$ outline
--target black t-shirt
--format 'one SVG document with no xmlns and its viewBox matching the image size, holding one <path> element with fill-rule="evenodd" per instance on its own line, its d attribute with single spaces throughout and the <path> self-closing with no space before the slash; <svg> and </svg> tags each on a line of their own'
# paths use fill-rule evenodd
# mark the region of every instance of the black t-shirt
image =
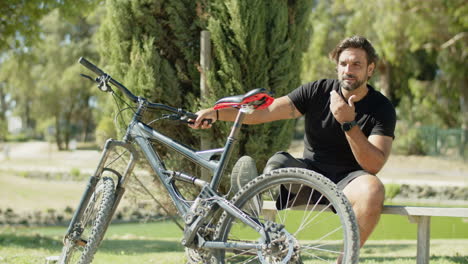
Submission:
<svg viewBox="0 0 468 264">
<path fill-rule="evenodd" d="M 291 99 L 298 111 L 302 113 L 305 117 L 304 154 L 304 159 L 326 165 L 331 165 L 341 167 L 348 171 L 358 170 L 362 169 L 355 158 L 339 122 L 334 117 L 330 110 L 330 91 L 335 90 L 342 96 L 341 89 L 339 89 L 339 80 L 324 79 L 305 84 L 292 91 L 288 96 Z M 371 135 L 384 135 L 394 138 L 394 133 L 396 121 L 396 115 L 395 110 L 392 104 L 387 98 L 377 91 L 372 86 L 368 85 L 369 90 L 366 96 L 359 101 L 355 102 L 356 120 L 358 125 L 364 134 L 368 137 Z"/>
</svg>

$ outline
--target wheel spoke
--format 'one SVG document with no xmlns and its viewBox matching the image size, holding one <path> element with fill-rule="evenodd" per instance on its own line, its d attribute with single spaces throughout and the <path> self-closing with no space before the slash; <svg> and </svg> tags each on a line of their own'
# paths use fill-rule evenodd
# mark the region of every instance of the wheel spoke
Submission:
<svg viewBox="0 0 468 264">
<path fill-rule="evenodd" d="M 307 221 L 308 222 L 304 224 L 302 228 L 297 230 L 294 235 L 295 235 L 300 231 L 301 231 L 311 223 L 317 218 L 326 210 L 331 206 L 329 205 L 328 205 L 318 212 L 317 213 L 314 217 Z M 318 202 L 317 202 L 313 209 L 311 210 L 315 209 L 316 205 L 318 205 Z M 322 195 L 321 198 L 323 197 Z"/>
<path fill-rule="evenodd" d="M 315 259 L 321 260 L 323 262 L 332 263 L 332 264 L 335 262 L 333 261 L 329 261 L 314 254 L 309 252 L 303 252 L 306 254 L 310 256 Z"/>
<path fill-rule="evenodd" d="M 221 241 L 229 241 L 233 238 L 254 243 L 263 243 L 267 248 L 245 250 L 226 255 L 226 260 L 232 263 L 257 263 L 263 261 L 267 263 L 289 263 L 292 259 L 300 259 L 305 262 L 312 260 L 322 263 L 333 263 L 341 254 L 351 264 L 356 264 L 358 260 L 358 229 L 351 206 L 347 200 L 343 200 L 341 191 L 333 186 L 333 183 L 314 172 L 295 168 L 291 168 L 262 175 L 255 179 L 255 183 L 241 190 L 233 202 L 236 206 L 245 207 L 247 211 L 252 211 L 254 216 L 258 216 L 258 209 L 253 202 L 260 196 L 262 200 L 273 201 L 277 205 L 286 206 L 286 209 L 273 207 L 266 217 L 259 217 L 255 218 L 263 227 L 264 236 L 246 225 L 231 215 L 224 212 L 216 231 L 215 239 Z M 334 207 L 334 213 L 328 212 Z M 296 209 L 301 207 L 302 213 Z M 284 193 L 284 188 L 289 191 Z"/>
<path fill-rule="evenodd" d="M 304 209 L 303 217 L 301 221 L 301 225 L 298 228 L 294 234 L 295 235 L 308 225 L 304 225 L 304 224 L 314 212 L 316 207 L 318 203 L 315 203 L 312 209 L 310 210 L 308 210 L 309 206 L 315 190 L 313 188 L 311 192 L 309 195 L 305 210 Z"/>
<path fill-rule="evenodd" d="M 330 245 L 330 243 L 326 243 L 315 246 L 301 246 L 302 249 L 307 249 L 317 251 L 330 252 L 328 253 L 341 254 L 342 252 L 343 251 L 339 251 L 327 249 L 321 248 L 324 246 Z"/>
</svg>

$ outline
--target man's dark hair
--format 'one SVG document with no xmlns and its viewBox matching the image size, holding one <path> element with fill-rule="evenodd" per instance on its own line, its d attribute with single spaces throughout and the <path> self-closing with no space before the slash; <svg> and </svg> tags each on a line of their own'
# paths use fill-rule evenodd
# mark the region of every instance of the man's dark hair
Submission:
<svg viewBox="0 0 468 264">
<path fill-rule="evenodd" d="M 341 41 L 334 49 L 329 55 L 330 59 L 338 63 L 339 57 L 342 52 L 346 49 L 351 48 L 358 48 L 362 49 L 366 52 L 368 65 L 372 64 L 373 62 L 376 66 L 378 60 L 378 56 L 374 48 L 370 42 L 365 38 L 361 36 L 352 36 Z"/>
</svg>

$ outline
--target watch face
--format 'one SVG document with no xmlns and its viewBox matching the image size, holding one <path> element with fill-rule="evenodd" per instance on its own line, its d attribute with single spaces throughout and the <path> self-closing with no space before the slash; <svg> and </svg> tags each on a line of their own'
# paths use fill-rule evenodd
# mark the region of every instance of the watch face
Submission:
<svg viewBox="0 0 468 264">
<path fill-rule="evenodd" d="M 344 132 L 348 131 L 357 124 L 355 121 L 351 121 L 353 122 L 346 122 L 342 124 L 342 127 L 343 131 L 346 131 Z"/>
</svg>

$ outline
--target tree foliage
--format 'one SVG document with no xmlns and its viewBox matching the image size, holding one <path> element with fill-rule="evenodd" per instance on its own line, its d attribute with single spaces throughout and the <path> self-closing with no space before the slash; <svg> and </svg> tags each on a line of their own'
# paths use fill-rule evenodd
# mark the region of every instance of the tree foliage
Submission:
<svg viewBox="0 0 468 264">
<path fill-rule="evenodd" d="M 397 105 L 400 119 L 415 121 L 446 127 L 466 126 L 468 113 L 466 109 L 466 99 L 468 86 L 466 81 L 468 36 L 467 32 L 467 6 L 464 0 L 444 1 L 409 1 L 387 0 L 383 1 L 353 0 L 322 1 L 318 8 L 313 10 L 311 23 L 313 28 L 312 42 L 306 57 L 318 62 L 305 61 L 302 77 L 316 76 L 315 72 L 320 72 L 319 64 L 326 63 L 325 54 L 322 50 L 326 43 L 336 43 L 341 39 L 351 35 L 363 35 L 372 41 L 380 56 L 380 61 L 374 81 L 377 87 Z M 336 41 L 336 31 L 340 34 L 340 38 Z M 330 22 L 331 17 L 336 20 Z"/>
<path fill-rule="evenodd" d="M 39 23 L 42 18 L 54 10 L 58 9 L 64 17 L 70 20 L 74 20 L 82 14 L 91 11 L 99 0 L 82 0 L 78 1 L 70 0 L 2 0 L 0 3 L 0 12 L 2 15 L 0 18 L 0 43 L 0 52 L 13 48 L 18 48 L 32 45 L 37 41 L 42 30 Z"/>
<path fill-rule="evenodd" d="M 77 127 L 85 133 L 89 130 L 93 121 L 90 102 L 93 95 L 89 86 L 84 85 L 79 75 L 80 69 L 75 60 L 82 54 L 95 54 L 91 47 L 92 43 L 91 35 L 93 31 L 94 18 L 90 17 L 90 21 L 82 18 L 75 24 L 70 23 L 63 19 L 58 10 L 56 10 L 43 17 L 39 24 L 43 33 L 40 40 L 33 46 L 23 49 L 14 50 L 6 54 L 0 76 L 4 82 L 8 84 L 10 95 L 14 100 L 16 114 L 24 119 L 27 127 L 32 130 L 36 130 L 36 120 L 42 120 L 43 127 L 50 123 L 55 129 L 55 140 L 59 149 L 68 149 L 68 144 L 72 137 L 77 137 L 76 131 Z"/>
<path fill-rule="evenodd" d="M 211 7 L 208 28 L 211 33 L 213 44 L 213 66 L 209 74 L 210 98 L 212 103 L 217 98 L 235 94 L 243 94 L 252 89 L 260 87 L 266 88 L 271 91 L 277 96 L 283 96 L 300 84 L 301 55 L 305 48 L 307 32 L 306 22 L 311 6 L 311 1 L 256 1 L 252 2 L 232 0 L 228 1 L 215 1 Z M 294 121 L 290 120 L 253 126 L 242 126 L 239 151 L 240 155 L 251 155 L 261 167 L 274 152 L 281 150 L 286 150 L 292 138 Z M 214 132 L 216 138 L 224 138 L 230 128 L 228 124 L 217 128 Z"/>
<path fill-rule="evenodd" d="M 77 68 L 76 59 L 81 56 L 89 57 L 122 82 L 138 94 L 153 100 L 195 111 L 204 107 L 211 107 L 216 100 L 225 96 L 244 93 L 256 87 L 265 87 L 281 97 L 300 84 L 299 71 L 303 82 L 335 77 L 334 65 L 326 55 L 341 39 L 354 34 L 364 35 L 372 41 L 381 57 L 376 74 L 370 81 L 396 104 L 399 120 L 443 127 L 468 127 L 468 109 L 467 50 L 468 42 L 468 5 L 462 0 L 401 1 L 395 0 L 373 1 L 369 0 L 277 1 L 204 0 L 156 1 L 144 0 L 132 1 L 114 0 L 101 5 L 99 0 L 5 0 L 0 3 L 0 35 L 0 130 L 4 135 L 6 112 L 23 117 L 25 127 L 32 131 L 44 126 L 54 118 L 53 109 L 64 112 L 57 118 L 60 128 L 68 127 L 67 123 L 84 124 L 90 117 L 89 93 L 84 80 L 77 79 L 76 74 L 84 70 Z M 291 137 L 293 121 L 242 127 L 243 136 L 237 153 L 252 155 L 259 163 L 259 168 L 272 152 L 286 148 Z M 162 123 L 162 129 L 174 134 L 189 144 L 197 146 L 201 132 L 217 142 L 213 146 L 223 144 L 231 124 L 218 122 L 211 130 L 199 132 L 191 130 L 184 126 L 173 127 Z M 212 34 L 212 68 L 203 75 L 208 77 L 208 96 L 200 100 L 200 68 L 199 63 L 200 31 L 208 29 Z M 109 116 L 108 96 L 98 97 L 99 109 L 93 108 L 94 115 L 105 118 Z M 100 28 L 100 16 L 106 20 Z M 96 45 L 99 49 L 99 57 L 93 49 Z M 110 124 L 108 119 L 103 121 L 104 127 Z M 66 122 L 71 110 L 73 118 Z M 79 103 L 67 98 L 76 97 Z M 301 62 L 302 51 L 307 50 Z M 99 26 L 97 39 L 94 34 Z"/>
<path fill-rule="evenodd" d="M 125 1 L 107 1 L 108 15 L 100 31 L 101 53 L 106 68 L 125 83 L 136 94 L 143 95 L 151 100 L 196 111 L 201 107 L 212 106 L 217 99 L 228 95 L 241 94 L 258 87 L 265 87 L 281 96 L 299 85 L 300 58 L 305 38 L 304 30 L 309 1 L 297 1 L 290 3 L 283 1 L 268 2 L 222 1 L 150 1 L 140 0 L 131 2 Z M 242 140 L 239 142 L 241 154 L 250 154 L 263 163 L 274 151 L 286 148 L 291 138 L 293 122 L 279 122 L 274 124 L 243 128 Z M 199 73 L 200 32 L 207 27 L 211 33 L 213 46 L 213 66 L 209 72 L 205 73 L 209 78 L 209 97 L 200 102 Z M 196 146 L 199 144 L 197 133 L 185 127 L 174 128 L 163 125 L 162 130 L 178 131 L 170 134 Z M 231 125 L 216 123 L 214 131 L 205 131 L 200 133 L 212 133 L 218 144 L 223 144 Z"/>
</svg>

